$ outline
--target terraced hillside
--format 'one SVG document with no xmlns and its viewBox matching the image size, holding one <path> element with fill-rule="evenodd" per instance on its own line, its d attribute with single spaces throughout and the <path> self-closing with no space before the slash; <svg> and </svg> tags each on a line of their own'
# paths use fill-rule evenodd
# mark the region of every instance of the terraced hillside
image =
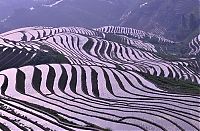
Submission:
<svg viewBox="0 0 200 131">
<path fill-rule="evenodd" d="M 200 53 L 200 35 L 196 36 L 189 44 L 189 46 L 191 50 L 189 54 L 192 55 L 196 55 Z"/>
<path fill-rule="evenodd" d="M 13 30 L 0 35 L 0 129 L 5 130 L 89 130 L 106 130 L 161 131 L 159 130 L 176 131 L 180 130 L 193 131 L 200 130 L 200 96 L 199 39 L 199 35 L 187 45 L 188 50 L 181 55 L 179 53 L 173 54 L 180 49 L 175 49 L 181 44 L 150 33 L 130 28 L 109 26 L 100 28 L 90 29 L 79 27 L 62 27 L 58 28 L 48 27 L 30 27 Z"/>
</svg>

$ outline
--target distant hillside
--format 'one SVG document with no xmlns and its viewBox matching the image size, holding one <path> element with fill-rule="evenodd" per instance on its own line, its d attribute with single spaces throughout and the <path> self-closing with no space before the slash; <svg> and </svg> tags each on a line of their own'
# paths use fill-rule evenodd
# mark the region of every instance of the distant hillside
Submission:
<svg viewBox="0 0 200 131">
<path fill-rule="evenodd" d="M 0 23 L 1 27 L 2 28 L 13 29 L 26 26 L 34 26 L 38 25 L 47 26 L 78 26 L 93 27 L 97 27 L 101 26 L 115 23 L 116 20 L 118 20 L 127 8 L 127 2 L 125 2 L 130 0 L 107 1 L 105 0 L 86 0 L 82 1 L 78 0 L 60 0 L 40 1 L 32 1 L 32 5 L 26 5 L 19 7 L 13 11 L 15 13 L 10 13 L 10 15 L 9 19 L 5 20 L 6 21 Z"/>
<path fill-rule="evenodd" d="M 144 0 L 142 4 L 136 8 L 133 9 L 131 8 L 128 15 L 125 19 L 122 19 L 120 25 L 125 26 L 132 27 L 140 29 L 151 32 L 156 34 L 163 35 L 171 39 L 176 40 L 182 40 L 190 34 L 194 32 L 196 36 L 198 33 L 196 30 L 198 29 L 200 21 L 199 10 L 200 4 L 198 0 Z"/>
<path fill-rule="evenodd" d="M 58 26 L 56 27 L 65 26 L 82 26 L 91 28 L 92 27 L 98 27 L 106 25 L 124 26 L 138 29 L 154 33 L 155 34 L 163 36 L 175 41 L 182 41 L 186 40 L 186 44 L 194 37 L 199 34 L 199 22 L 200 24 L 199 10 L 200 4 L 198 0 L 131 0 L 30 0 L 30 2 L 25 2 L 24 0 L 20 0 L 17 2 L 13 0 L 8 0 L 8 1 L 2 0 L 0 7 L 0 12 L 7 12 L 5 13 L 0 13 L 0 32 L 4 32 L 13 29 L 26 26 Z"/>
</svg>

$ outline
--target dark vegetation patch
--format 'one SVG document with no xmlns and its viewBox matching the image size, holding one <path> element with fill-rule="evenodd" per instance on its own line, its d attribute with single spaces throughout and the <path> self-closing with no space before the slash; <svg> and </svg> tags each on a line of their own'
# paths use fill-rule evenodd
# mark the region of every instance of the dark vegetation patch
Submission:
<svg viewBox="0 0 200 131">
<path fill-rule="evenodd" d="M 160 57 L 164 60 L 171 62 L 184 62 L 188 63 L 187 69 L 188 68 L 189 68 L 194 71 L 197 72 L 199 72 L 200 74 L 200 67 L 199 69 L 200 61 L 200 53 L 196 55 L 190 55 L 192 56 L 187 55 L 186 57 L 186 55 L 170 54 L 159 53 L 155 53 L 156 55 Z"/>
<path fill-rule="evenodd" d="M 186 80 L 182 80 L 171 78 L 168 77 L 168 78 L 163 77 L 159 76 L 155 76 L 143 73 L 137 72 L 140 74 L 145 77 L 145 79 L 149 80 L 155 84 L 156 85 L 163 90 L 170 92 L 168 93 L 183 94 L 192 95 L 196 95 L 200 96 L 200 85 L 197 84 Z"/>
<path fill-rule="evenodd" d="M 47 52 L 38 51 L 36 56 L 27 63 L 26 65 L 37 65 L 44 64 L 59 63 L 70 63 L 68 59 L 62 54 L 52 49 L 52 48 L 45 45 L 42 45 L 41 48 L 49 51 Z"/>
</svg>

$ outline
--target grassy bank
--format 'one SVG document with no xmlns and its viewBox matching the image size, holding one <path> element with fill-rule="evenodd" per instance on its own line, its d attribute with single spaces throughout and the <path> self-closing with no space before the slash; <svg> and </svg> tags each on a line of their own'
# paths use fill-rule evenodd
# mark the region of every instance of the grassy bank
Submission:
<svg viewBox="0 0 200 131">
<path fill-rule="evenodd" d="M 143 76 L 148 80 L 152 82 L 156 85 L 163 90 L 168 91 L 170 93 L 186 94 L 193 95 L 198 95 L 199 97 L 200 93 L 200 85 L 191 82 L 186 80 L 182 80 L 170 78 L 167 78 L 158 76 L 154 76 L 147 74 L 143 73 L 139 73 Z"/>
</svg>

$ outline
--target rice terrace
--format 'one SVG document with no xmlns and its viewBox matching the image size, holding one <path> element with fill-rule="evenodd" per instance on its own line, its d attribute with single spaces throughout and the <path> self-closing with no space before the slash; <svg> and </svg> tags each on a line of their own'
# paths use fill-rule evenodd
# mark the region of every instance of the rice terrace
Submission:
<svg viewBox="0 0 200 131">
<path fill-rule="evenodd" d="M 27 10 L 26 15 L 18 9 L 13 15 L 0 23 L 0 130 L 5 131 L 13 131 L 28 130 L 38 131 L 42 130 L 63 131 L 67 130 L 71 131 L 186 131 L 200 131 L 200 36 L 199 29 L 200 18 L 195 13 L 196 5 L 199 9 L 199 1 L 191 0 L 191 6 L 195 7 L 191 9 L 185 7 L 188 0 L 178 0 L 174 2 L 173 11 L 172 10 L 171 0 L 164 4 L 160 4 L 161 0 L 137 0 L 133 2 L 134 8 L 126 3 L 131 1 L 127 0 L 124 4 L 121 0 L 93 0 L 93 4 L 91 0 L 74 0 L 30 0 L 34 6 Z M 158 16 L 148 16 L 153 22 L 143 23 L 145 27 L 140 26 L 137 22 L 148 19 L 141 16 L 153 10 L 157 4 L 160 8 L 153 13 L 163 13 L 166 4 L 174 14 L 178 20 L 171 19 L 175 17 L 170 16 L 169 21 L 174 20 L 174 24 L 177 24 L 178 31 L 172 30 L 159 19 L 153 19 Z M 112 19 L 112 22 L 104 24 L 101 20 L 97 6 L 95 9 L 91 8 L 86 9 L 83 1 L 88 4 L 101 6 L 105 20 Z M 72 12 L 69 16 L 71 23 L 64 25 L 58 22 L 65 19 L 62 16 L 66 13 L 60 14 L 57 13 L 64 9 Z M 79 25 L 76 20 L 76 15 L 71 15 L 76 11 L 84 17 L 87 14 L 88 21 Z M 52 16 L 44 21 L 46 24 L 42 24 L 42 11 L 51 12 Z M 99 26 L 87 25 L 91 16 L 96 18 L 92 22 Z M 38 17 L 38 24 L 28 20 L 29 16 L 34 18 Z M 108 16 L 105 12 L 110 9 L 115 10 Z M 121 12 L 119 19 L 116 14 L 116 9 L 121 10 Z M 31 22 L 20 25 L 22 19 Z M 23 10 L 33 5 L 24 5 Z M 95 20 L 101 21 L 104 26 L 98 23 L 95 23 Z M 131 21 L 137 23 L 135 26 L 129 24 Z M 2 2 L 5 6 L 0 6 L 0 9 L 9 6 Z M 20 12 L 19 18 L 15 16 L 16 12 Z M 54 16 L 59 24 L 54 24 Z M 169 15 L 162 14 L 168 20 Z M 55 26 L 49 24 L 50 19 Z M 52 12 L 57 12 L 55 16 Z M 94 15 L 99 14 L 98 18 Z M 176 21 L 180 20 L 181 24 Z M 142 18 L 138 18 L 139 14 Z M 181 31 L 185 31 L 184 35 Z M 78 18 L 82 19 L 80 15 Z"/>
</svg>

